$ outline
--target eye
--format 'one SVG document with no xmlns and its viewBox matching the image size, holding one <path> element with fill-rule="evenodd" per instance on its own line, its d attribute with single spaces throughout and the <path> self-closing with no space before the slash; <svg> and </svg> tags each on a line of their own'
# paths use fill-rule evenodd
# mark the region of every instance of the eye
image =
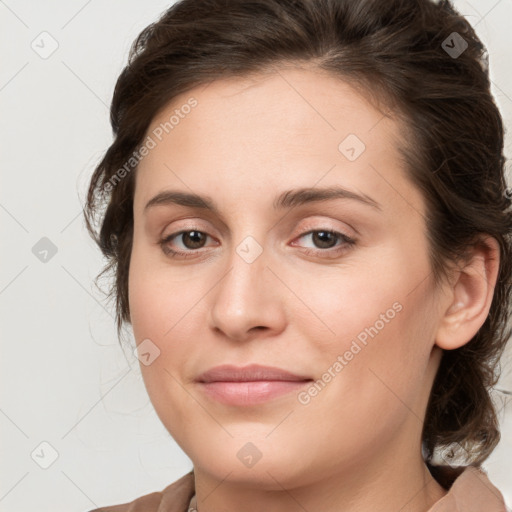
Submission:
<svg viewBox="0 0 512 512">
<path fill-rule="evenodd" d="M 335 256 L 355 245 L 356 241 L 352 238 L 342 233 L 329 229 L 319 229 L 315 230 L 311 230 L 301 235 L 298 239 L 309 237 L 314 244 L 320 247 L 319 249 L 306 248 L 303 252 L 307 254 L 320 255 L 323 253 L 328 253 Z M 337 241 L 341 241 L 339 245 L 335 245 Z"/>
<path fill-rule="evenodd" d="M 177 256 L 185 258 L 194 257 L 199 249 L 203 248 L 207 238 L 211 238 L 208 234 L 195 228 L 184 230 L 169 235 L 160 240 L 159 244 L 165 254 L 171 257 Z M 352 238 L 342 233 L 328 229 L 319 229 L 315 230 L 311 230 L 299 236 L 297 240 L 307 237 L 311 237 L 312 242 L 320 247 L 316 249 L 306 248 L 302 251 L 307 254 L 320 255 L 327 253 L 335 256 L 355 245 L 356 241 Z M 175 249 L 171 247 L 171 243 L 174 239 L 181 240 L 184 248 Z M 293 242 L 292 246 L 297 246 Z M 336 245 L 339 240 L 340 244 Z"/>
<path fill-rule="evenodd" d="M 187 257 L 193 256 L 193 252 L 194 251 L 204 246 L 205 239 L 209 237 L 205 232 L 204 232 L 194 228 L 190 229 L 184 230 L 169 235 L 162 239 L 159 243 L 164 253 L 172 257 L 177 256 L 188 258 Z M 176 238 L 180 239 L 185 244 L 185 250 L 181 249 L 177 250 L 171 248 L 170 245 L 171 241 Z M 191 249 L 192 251 L 187 251 L 186 249 Z"/>
</svg>

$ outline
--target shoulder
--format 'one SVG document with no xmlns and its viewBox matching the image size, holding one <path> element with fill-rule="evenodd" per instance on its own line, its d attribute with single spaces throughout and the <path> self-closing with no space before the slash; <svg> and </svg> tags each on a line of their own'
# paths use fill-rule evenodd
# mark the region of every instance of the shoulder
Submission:
<svg viewBox="0 0 512 512">
<path fill-rule="evenodd" d="M 161 491 L 155 492 L 141 496 L 132 501 L 123 504 L 107 506 L 95 509 L 88 512 L 186 512 L 191 498 L 195 491 L 193 470 L 169 485 Z"/>
</svg>

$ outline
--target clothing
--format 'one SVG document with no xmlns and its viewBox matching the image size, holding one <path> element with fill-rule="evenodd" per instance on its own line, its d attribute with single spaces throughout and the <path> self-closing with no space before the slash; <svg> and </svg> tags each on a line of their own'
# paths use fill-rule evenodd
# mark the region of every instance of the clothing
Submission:
<svg viewBox="0 0 512 512">
<path fill-rule="evenodd" d="M 428 512 L 507 512 L 503 497 L 496 487 L 492 485 L 485 473 L 473 467 L 466 467 L 462 472 L 453 470 L 447 466 L 445 467 L 430 467 L 432 474 L 441 485 L 448 489 L 448 493 L 433 506 Z M 195 495 L 193 470 L 159 492 L 154 492 L 140 497 L 129 503 L 96 509 L 89 512 L 188 512 L 191 504 L 190 512 L 195 512 Z"/>
</svg>

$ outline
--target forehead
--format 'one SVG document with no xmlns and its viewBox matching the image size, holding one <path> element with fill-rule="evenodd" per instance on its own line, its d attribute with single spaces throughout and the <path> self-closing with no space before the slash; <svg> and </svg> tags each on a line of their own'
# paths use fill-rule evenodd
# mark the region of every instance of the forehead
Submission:
<svg viewBox="0 0 512 512">
<path fill-rule="evenodd" d="M 154 146 L 140 162 L 136 174 L 135 208 L 140 211 L 149 199 L 164 188 L 177 188 L 203 195 L 268 200 L 270 206 L 277 191 L 298 187 L 341 185 L 392 200 L 401 188 L 404 194 L 417 194 L 405 180 L 406 176 L 397 146 L 402 128 L 397 121 L 374 107 L 368 100 L 349 84 L 324 72 L 291 68 L 268 74 L 218 80 L 193 88 L 177 96 L 153 119 L 146 135 L 154 140 Z"/>
</svg>

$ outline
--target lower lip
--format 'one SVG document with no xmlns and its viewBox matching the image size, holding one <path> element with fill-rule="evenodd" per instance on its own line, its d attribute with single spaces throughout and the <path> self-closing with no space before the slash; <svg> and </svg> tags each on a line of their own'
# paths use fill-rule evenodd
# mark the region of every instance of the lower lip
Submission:
<svg viewBox="0 0 512 512">
<path fill-rule="evenodd" d="M 199 384 L 204 393 L 215 400 L 228 405 L 243 406 L 248 406 L 263 403 L 272 399 L 292 392 L 296 392 L 306 385 L 310 384 L 311 381 L 253 381 L 241 382 L 219 381 Z"/>
</svg>

